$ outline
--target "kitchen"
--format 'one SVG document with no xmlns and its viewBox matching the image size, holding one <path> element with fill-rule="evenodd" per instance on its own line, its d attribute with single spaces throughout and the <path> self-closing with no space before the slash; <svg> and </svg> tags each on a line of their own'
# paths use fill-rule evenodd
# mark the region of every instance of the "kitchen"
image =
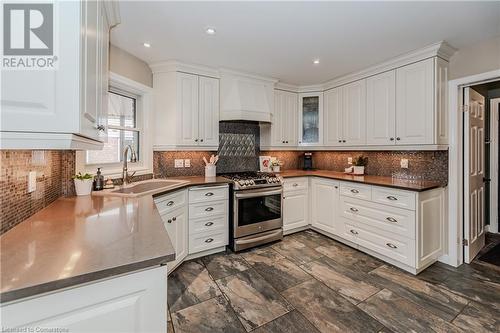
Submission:
<svg viewBox="0 0 500 333">
<path fill-rule="evenodd" d="M 56 69 L 2 71 L 1 175 L 2 179 L 1 288 L 2 328 L 7 329 L 43 328 L 70 331 L 203 332 L 366 331 L 498 330 L 500 323 L 496 315 L 500 285 L 497 265 L 481 260 L 489 245 L 466 264 L 456 250 L 468 251 L 458 240 L 450 187 L 455 186 L 452 157 L 457 148 L 456 129 L 450 99 L 449 81 L 500 70 L 500 35 L 493 25 L 500 13 L 498 3 L 399 4 L 381 3 L 196 3 L 109 1 L 57 2 L 53 4 Z M 352 16 L 360 8 L 377 12 L 381 17 L 363 16 L 365 29 L 385 17 L 387 29 L 368 36 L 354 29 L 351 34 L 360 44 L 344 43 L 337 29 L 354 24 L 341 20 L 338 11 Z M 455 22 L 472 14 L 479 23 L 472 29 L 447 21 L 441 26 L 437 17 L 420 32 L 430 10 L 443 15 L 453 9 Z M 479 65 L 472 50 L 484 50 L 483 43 L 493 50 Z M 411 17 L 406 23 L 388 20 L 396 14 Z M 265 11 L 263 24 L 255 27 L 252 18 Z M 397 39 L 397 31 L 404 28 L 415 33 Z M 284 47 L 276 44 L 284 30 L 288 32 Z M 306 41 L 319 28 L 329 33 Z M 343 47 L 323 46 L 330 37 Z M 294 38 L 303 40 L 308 47 L 296 48 Z M 14 4 L 3 12 L 27 10 Z M 309 25 L 295 26 L 304 14 Z M 498 234 L 488 233 L 485 238 L 494 242 Z M 372 42 L 387 43 L 378 49 Z M 46 7 L 33 7 L 41 13 Z"/>
</svg>

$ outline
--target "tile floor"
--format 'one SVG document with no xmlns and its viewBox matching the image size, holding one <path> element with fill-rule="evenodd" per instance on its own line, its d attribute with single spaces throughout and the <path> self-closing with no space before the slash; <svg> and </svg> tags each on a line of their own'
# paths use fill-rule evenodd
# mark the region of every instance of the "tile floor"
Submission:
<svg viewBox="0 0 500 333">
<path fill-rule="evenodd" d="M 480 262 L 455 268 L 439 263 L 435 264 L 416 277 L 315 232 L 309 230 L 288 236 L 281 242 L 236 254 L 230 252 L 208 256 L 184 263 L 168 277 L 168 332 L 182 333 L 253 332 L 259 333 L 282 332 L 290 333 L 321 332 L 500 332 L 500 269 Z"/>
</svg>

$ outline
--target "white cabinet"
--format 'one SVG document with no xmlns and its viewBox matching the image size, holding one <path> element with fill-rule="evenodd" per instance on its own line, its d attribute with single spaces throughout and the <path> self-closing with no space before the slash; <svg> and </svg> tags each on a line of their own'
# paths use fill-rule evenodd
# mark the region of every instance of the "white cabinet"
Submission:
<svg viewBox="0 0 500 333">
<path fill-rule="evenodd" d="M 298 102 L 298 94 L 296 93 L 280 90 L 274 90 L 274 108 L 271 121 L 271 124 L 261 124 L 261 133 L 263 146 L 268 146 L 270 145 L 275 147 L 284 146 L 297 146 L 297 128 L 298 110 L 297 106 Z"/>
<path fill-rule="evenodd" d="M 342 112 L 343 108 L 342 99 L 342 87 L 335 88 L 325 91 L 324 96 L 324 144 L 327 146 L 338 146 L 342 145 L 343 135 Z"/>
<path fill-rule="evenodd" d="M 299 145 L 306 146 L 315 146 L 322 145 L 323 139 L 323 130 L 322 126 L 323 120 L 323 92 L 318 93 L 300 93 L 299 96 Z"/>
<path fill-rule="evenodd" d="M 167 326 L 166 316 L 167 312 L 167 277 L 165 265 L 144 270 L 62 290 L 32 298 L 17 301 L 1 305 L 2 321 L 2 327 L 11 329 L 16 328 L 21 332 L 38 331 L 53 331 L 57 327 L 60 331 L 77 332 L 166 332 Z"/>
<path fill-rule="evenodd" d="M 155 125 L 153 149 L 158 150 L 190 149 L 207 150 L 213 150 L 218 148 L 219 136 L 219 79 L 180 72 L 172 71 L 154 73 L 153 82 L 155 99 L 154 112 Z"/>
<path fill-rule="evenodd" d="M 108 73 L 109 28 L 116 23 L 108 5 L 103 1 L 82 1 L 74 2 L 56 1 L 54 5 L 55 20 L 61 28 L 57 30 L 58 35 L 54 38 L 63 47 L 57 48 L 56 70 L 2 70 L 1 105 L 2 109 L 1 120 L 2 141 L 1 149 L 29 148 L 34 149 L 75 149 L 100 148 L 106 139 Z"/>
<path fill-rule="evenodd" d="M 396 127 L 396 98 L 395 94 L 396 86 L 396 70 L 385 72 L 366 79 L 367 92 L 366 95 L 367 102 L 366 119 L 366 145 L 394 145 L 396 141 L 395 131 Z"/>
<path fill-rule="evenodd" d="M 339 191 L 339 182 L 330 180 L 318 178 L 313 178 L 311 182 L 311 223 L 312 227 L 316 228 L 329 233 L 336 235 L 340 233 L 338 225 L 338 213 Z"/>
<path fill-rule="evenodd" d="M 309 224 L 309 206 L 308 183 L 308 178 L 304 177 L 300 178 L 290 178 L 284 180 L 283 203 L 283 231 L 286 233 L 298 228 L 305 227 Z"/>
</svg>

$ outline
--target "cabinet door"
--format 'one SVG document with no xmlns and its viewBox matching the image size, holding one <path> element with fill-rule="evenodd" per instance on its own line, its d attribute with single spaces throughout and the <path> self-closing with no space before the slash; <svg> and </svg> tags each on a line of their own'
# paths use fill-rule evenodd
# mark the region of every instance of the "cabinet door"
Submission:
<svg viewBox="0 0 500 333">
<path fill-rule="evenodd" d="M 342 145 L 342 88 L 340 87 L 329 90 L 324 93 L 324 144 L 328 146 L 335 146 Z"/>
<path fill-rule="evenodd" d="M 397 69 L 396 74 L 396 144 L 433 144 L 434 104 L 434 78 L 433 73 L 434 59 L 429 59 L 406 66 Z"/>
<path fill-rule="evenodd" d="M 281 117 L 283 126 L 282 127 L 283 138 L 286 146 L 297 146 L 297 131 L 298 109 L 298 94 L 290 92 L 285 92 L 285 106 L 282 110 Z"/>
<path fill-rule="evenodd" d="M 391 145 L 395 144 L 395 137 L 396 101 L 395 92 L 396 88 L 395 73 L 395 69 L 369 78 L 367 80 L 367 125 L 367 137 L 366 141 L 367 145 Z"/>
<path fill-rule="evenodd" d="M 198 124 L 199 132 L 199 144 L 203 146 L 218 146 L 219 140 L 219 79 L 204 77 L 199 77 L 199 126 Z"/>
<path fill-rule="evenodd" d="M 317 145 L 321 144 L 323 139 L 321 126 L 323 119 L 323 93 L 304 93 L 299 95 L 299 144 L 306 146 Z"/>
<path fill-rule="evenodd" d="M 177 112 L 178 126 L 177 130 L 178 134 L 178 145 L 188 145 L 190 146 L 197 145 L 199 141 L 198 130 L 199 101 L 198 76 L 196 75 L 181 73 L 177 73 Z"/>
<path fill-rule="evenodd" d="M 185 207 L 184 207 L 162 216 L 163 221 L 168 234 L 176 253 L 176 257 L 175 261 L 167 263 L 168 272 L 172 271 L 188 254 L 188 229 L 187 212 Z"/>
<path fill-rule="evenodd" d="M 283 114 L 286 108 L 286 91 L 275 90 L 274 99 L 274 108 L 271 127 L 271 146 L 285 146 L 284 132 L 284 128 L 286 128 L 285 120 Z"/>
<path fill-rule="evenodd" d="M 98 21 L 99 29 L 99 45 L 98 70 L 99 68 L 98 77 L 98 106 L 97 113 L 97 127 L 99 139 L 101 141 L 107 141 L 107 124 L 108 110 L 109 70 L 109 23 L 103 1 L 100 4 L 99 23 Z"/>
<path fill-rule="evenodd" d="M 283 209 L 283 227 L 284 231 L 290 230 L 308 225 L 308 208 L 309 204 L 308 199 L 308 195 L 307 191 L 301 191 L 299 192 L 292 192 L 284 194 Z"/>
<path fill-rule="evenodd" d="M 312 194 L 311 201 L 312 204 L 311 209 L 311 222 L 312 226 L 327 232 L 334 234 L 339 234 L 337 223 L 338 210 L 337 210 L 339 198 L 339 183 L 320 179 L 312 179 L 311 196 Z"/>
<path fill-rule="evenodd" d="M 346 145 L 364 145 L 366 142 L 366 80 L 361 80 L 349 84 L 342 87 L 343 93 L 342 126 L 343 124 L 343 142 Z"/>
</svg>

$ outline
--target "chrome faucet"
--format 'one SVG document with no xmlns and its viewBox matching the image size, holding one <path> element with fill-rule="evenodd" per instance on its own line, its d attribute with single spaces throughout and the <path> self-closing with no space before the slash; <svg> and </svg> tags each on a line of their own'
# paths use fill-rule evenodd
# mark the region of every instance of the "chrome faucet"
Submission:
<svg viewBox="0 0 500 333">
<path fill-rule="evenodd" d="M 127 156 L 129 149 L 131 152 L 130 162 L 134 163 L 137 162 L 137 157 L 136 153 L 134 149 L 131 145 L 127 145 L 124 150 L 123 155 L 123 162 L 122 177 L 122 181 L 123 185 L 126 185 L 132 182 L 132 177 L 134 176 L 135 172 L 135 171 L 129 175 L 128 171 L 128 167 Z"/>
</svg>

